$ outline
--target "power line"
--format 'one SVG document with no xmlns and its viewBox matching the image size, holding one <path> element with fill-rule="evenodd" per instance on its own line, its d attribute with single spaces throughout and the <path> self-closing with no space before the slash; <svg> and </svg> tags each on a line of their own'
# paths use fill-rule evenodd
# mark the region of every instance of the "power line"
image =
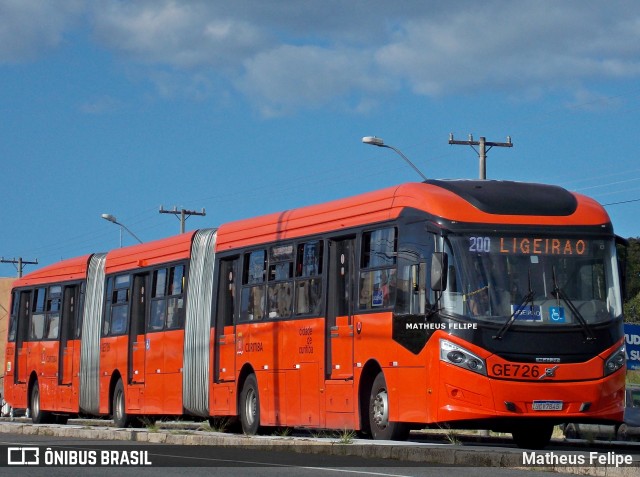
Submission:
<svg viewBox="0 0 640 477">
<path fill-rule="evenodd" d="M 611 203 L 603 204 L 603 206 L 615 205 L 629 203 L 636 202 L 640 201 L 640 198 L 636 199 L 634 199 L 625 201 L 615 202 Z"/>
</svg>

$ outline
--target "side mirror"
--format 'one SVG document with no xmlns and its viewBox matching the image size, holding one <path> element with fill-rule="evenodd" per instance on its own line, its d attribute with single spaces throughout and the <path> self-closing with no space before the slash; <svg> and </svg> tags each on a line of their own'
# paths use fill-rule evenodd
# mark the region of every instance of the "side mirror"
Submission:
<svg viewBox="0 0 640 477">
<path fill-rule="evenodd" d="M 448 255 L 444 252 L 434 252 L 432 256 L 431 267 L 431 288 L 433 291 L 440 292 L 446 290 L 448 269 Z"/>
</svg>

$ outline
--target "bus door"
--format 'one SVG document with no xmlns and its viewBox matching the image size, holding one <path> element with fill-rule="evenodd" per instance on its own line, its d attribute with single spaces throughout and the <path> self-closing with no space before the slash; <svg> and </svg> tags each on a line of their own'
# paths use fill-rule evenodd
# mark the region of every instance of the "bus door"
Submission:
<svg viewBox="0 0 640 477">
<path fill-rule="evenodd" d="M 19 297 L 20 303 L 17 317 L 18 321 L 17 325 L 16 348 L 14 380 L 15 383 L 26 383 L 28 378 L 28 362 L 29 346 L 27 341 L 29 332 L 30 322 L 29 310 L 30 306 L 31 291 L 24 291 L 19 293 Z"/>
<path fill-rule="evenodd" d="M 236 280 L 239 264 L 239 257 L 221 260 L 218 284 L 217 305 L 215 328 L 214 377 L 216 383 L 235 381 L 236 340 L 235 325 L 235 317 L 237 308 L 236 295 Z"/>
<path fill-rule="evenodd" d="M 328 301 L 326 327 L 326 367 L 327 379 L 353 379 L 354 353 L 354 328 L 352 308 L 354 284 L 355 260 L 355 237 L 329 240 L 329 248 Z"/>
<path fill-rule="evenodd" d="M 60 385 L 71 385 L 74 371 L 74 355 L 75 346 L 80 346 L 75 337 L 77 313 L 78 286 L 65 286 L 63 293 L 63 297 L 60 334 L 60 342 L 58 362 L 58 379 Z"/>
<path fill-rule="evenodd" d="M 145 325 L 148 307 L 147 290 L 148 273 L 134 276 L 133 281 L 132 299 L 128 345 L 128 384 L 143 384 L 145 381 L 146 338 L 145 329 Z"/>
</svg>

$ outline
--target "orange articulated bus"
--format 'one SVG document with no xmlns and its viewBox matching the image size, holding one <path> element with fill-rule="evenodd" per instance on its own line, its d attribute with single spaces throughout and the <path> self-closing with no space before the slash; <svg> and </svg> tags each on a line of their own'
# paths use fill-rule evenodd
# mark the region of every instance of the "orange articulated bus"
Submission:
<svg viewBox="0 0 640 477">
<path fill-rule="evenodd" d="M 6 359 L 5 396 L 14 409 L 30 409 L 34 422 L 65 421 L 70 415 L 110 415 L 119 427 L 137 423 L 144 417 L 182 415 L 237 421 L 243 432 L 253 435 L 265 427 L 281 426 L 356 430 L 375 439 L 406 439 L 409 430 L 432 425 L 510 431 L 519 447 L 542 448 L 548 443 L 554 425 L 566 422 L 618 422 L 623 416 L 625 369 L 620 277 L 612 224 L 604 209 L 593 200 L 554 186 L 504 181 L 432 180 L 410 183 L 346 199 L 227 224 L 154 242 L 61 262 L 21 278 L 14 285 Z"/>
</svg>

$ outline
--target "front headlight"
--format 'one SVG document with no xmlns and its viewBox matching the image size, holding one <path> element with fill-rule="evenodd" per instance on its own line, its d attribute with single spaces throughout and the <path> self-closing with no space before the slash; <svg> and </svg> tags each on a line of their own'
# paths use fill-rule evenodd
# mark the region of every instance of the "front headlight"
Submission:
<svg viewBox="0 0 640 477">
<path fill-rule="evenodd" d="M 464 348 L 445 339 L 440 339 L 440 360 L 466 369 L 487 376 L 485 361 L 479 357 Z"/>
<path fill-rule="evenodd" d="M 624 367 L 626 360 L 625 347 L 624 345 L 621 347 L 605 360 L 604 369 L 604 376 L 609 375 Z"/>
</svg>

